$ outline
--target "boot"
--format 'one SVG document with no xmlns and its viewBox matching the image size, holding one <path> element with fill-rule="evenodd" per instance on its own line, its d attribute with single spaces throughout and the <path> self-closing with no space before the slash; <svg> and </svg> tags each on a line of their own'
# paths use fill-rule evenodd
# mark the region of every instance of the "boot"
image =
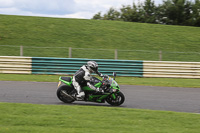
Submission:
<svg viewBox="0 0 200 133">
<path fill-rule="evenodd" d="M 80 92 L 77 96 L 76 94 L 76 99 L 79 100 L 83 100 L 85 95 L 84 92 Z"/>
</svg>

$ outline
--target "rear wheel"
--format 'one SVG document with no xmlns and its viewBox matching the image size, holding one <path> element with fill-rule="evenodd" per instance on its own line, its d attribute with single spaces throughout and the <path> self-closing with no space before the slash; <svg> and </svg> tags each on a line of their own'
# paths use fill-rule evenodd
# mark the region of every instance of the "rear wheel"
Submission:
<svg viewBox="0 0 200 133">
<path fill-rule="evenodd" d="M 119 92 L 115 94 L 115 98 L 111 95 L 106 99 L 107 103 L 108 103 L 113 106 L 118 106 L 124 103 L 125 99 L 125 98 L 122 92 Z"/>
<path fill-rule="evenodd" d="M 75 100 L 70 94 L 73 90 L 73 88 L 66 85 L 63 85 L 59 87 L 57 91 L 57 96 L 59 99 L 60 100 L 65 103 L 71 103 L 75 101 Z"/>
</svg>

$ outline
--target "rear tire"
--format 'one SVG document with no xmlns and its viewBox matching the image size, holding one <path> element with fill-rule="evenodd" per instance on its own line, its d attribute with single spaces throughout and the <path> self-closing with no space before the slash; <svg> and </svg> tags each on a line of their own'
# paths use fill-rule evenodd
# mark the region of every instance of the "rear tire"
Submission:
<svg viewBox="0 0 200 133">
<path fill-rule="evenodd" d="M 65 103 L 71 103 L 75 101 L 75 99 L 73 99 L 65 95 L 64 93 L 66 93 L 71 96 L 69 93 L 72 92 L 73 88 L 66 85 L 64 85 L 60 86 L 57 90 L 57 95 L 58 99 Z"/>
<path fill-rule="evenodd" d="M 116 98 L 114 100 L 111 94 L 106 100 L 107 102 L 108 103 L 113 106 L 118 106 L 124 103 L 125 99 L 125 97 L 122 92 L 119 92 L 115 94 Z"/>
</svg>

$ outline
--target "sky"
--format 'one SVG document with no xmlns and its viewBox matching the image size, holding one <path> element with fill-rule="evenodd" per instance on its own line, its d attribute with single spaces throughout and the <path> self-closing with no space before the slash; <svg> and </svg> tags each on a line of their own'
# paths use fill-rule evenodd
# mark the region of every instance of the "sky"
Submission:
<svg viewBox="0 0 200 133">
<path fill-rule="evenodd" d="M 111 7 L 118 9 L 124 5 L 132 5 L 133 2 L 138 3 L 138 0 L 0 0 L 0 14 L 12 15 L 33 16 L 49 17 L 70 18 L 91 19 L 96 13 L 101 12 L 102 12 L 102 14 L 106 13 Z M 156 3 L 160 3 L 158 2 L 163 0 L 155 0 Z M 141 2 L 144 0 L 140 0 Z"/>
</svg>

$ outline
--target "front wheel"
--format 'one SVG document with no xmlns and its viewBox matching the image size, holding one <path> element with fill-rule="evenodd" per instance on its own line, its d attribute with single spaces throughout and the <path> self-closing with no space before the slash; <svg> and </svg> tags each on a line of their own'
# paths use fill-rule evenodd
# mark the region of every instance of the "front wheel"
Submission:
<svg viewBox="0 0 200 133">
<path fill-rule="evenodd" d="M 111 94 L 106 100 L 107 102 L 108 103 L 113 106 L 118 106 L 124 103 L 125 99 L 125 97 L 122 92 L 119 92 L 114 94 L 115 95 L 115 99 Z"/>
<path fill-rule="evenodd" d="M 68 94 L 71 93 L 73 90 L 73 88 L 66 85 L 63 85 L 59 87 L 57 91 L 57 96 L 59 99 L 60 100 L 65 103 L 71 103 L 75 101 L 76 100 L 72 98 L 71 95 Z"/>
</svg>

